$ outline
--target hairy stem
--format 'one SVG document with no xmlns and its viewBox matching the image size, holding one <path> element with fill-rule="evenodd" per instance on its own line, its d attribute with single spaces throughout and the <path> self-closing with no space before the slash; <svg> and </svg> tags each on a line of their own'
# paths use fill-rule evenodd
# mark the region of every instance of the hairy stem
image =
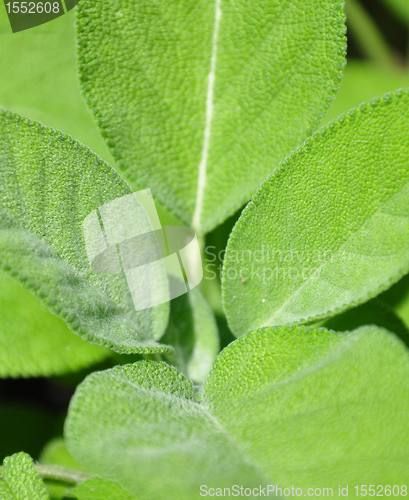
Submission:
<svg viewBox="0 0 409 500">
<path fill-rule="evenodd" d="M 366 57 L 380 65 L 387 66 L 394 66 L 396 62 L 393 54 L 378 28 L 372 19 L 361 5 L 358 0 L 346 0 L 346 14 L 349 28 L 354 35 Z"/>
<path fill-rule="evenodd" d="M 63 467 L 55 465 L 46 465 L 36 464 L 36 469 L 41 478 L 45 481 L 56 482 L 68 486 L 75 486 L 80 483 L 89 478 L 89 475 L 81 471 L 76 470 Z"/>
</svg>

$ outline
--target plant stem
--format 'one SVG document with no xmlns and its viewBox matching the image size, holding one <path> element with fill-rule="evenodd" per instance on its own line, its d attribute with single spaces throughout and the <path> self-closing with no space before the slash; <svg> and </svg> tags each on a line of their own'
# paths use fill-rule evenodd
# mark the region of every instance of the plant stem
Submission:
<svg viewBox="0 0 409 500">
<path fill-rule="evenodd" d="M 36 464 L 35 467 L 37 471 L 40 476 L 44 481 L 57 482 L 64 485 L 69 486 L 74 486 L 80 483 L 89 478 L 89 475 L 81 471 L 76 470 L 63 467 L 55 465 L 46 465 Z"/>
<path fill-rule="evenodd" d="M 387 43 L 384 39 L 380 31 L 370 16 L 357 0 L 346 0 L 346 11 L 348 26 L 356 38 L 365 56 L 377 64 L 384 66 L 395 66 L 395 59 Z"/>
</svg>

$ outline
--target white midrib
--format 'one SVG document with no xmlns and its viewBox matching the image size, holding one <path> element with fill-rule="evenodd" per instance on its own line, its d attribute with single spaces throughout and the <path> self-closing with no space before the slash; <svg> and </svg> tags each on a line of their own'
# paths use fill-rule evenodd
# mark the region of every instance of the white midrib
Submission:
<svg viewBox="0 0 409 500">
<path fill-rule="evenodd" d="M 203 200 L 206 183 L 207 166 L 212 123 L 213 115 L 215 75 L 217 59 L 217 47 L 219 30 L 221 15 L 221 0 L 216 0 L 215 5 L 215 18 L 213 31 L 211 59 L 210 72 L 208 76 L 208 82 L 206 102 L 206 115 L 201 158 L 198 171 L 198 179 L 195 210 L 193 215 L 192 224 L 195 229 L 199 229 L 203 205 Z"/>
</svg>

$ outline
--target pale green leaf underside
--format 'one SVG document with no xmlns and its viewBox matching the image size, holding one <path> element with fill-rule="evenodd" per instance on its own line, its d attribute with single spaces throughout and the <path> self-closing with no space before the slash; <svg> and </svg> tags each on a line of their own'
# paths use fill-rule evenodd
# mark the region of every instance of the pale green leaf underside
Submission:
<svg viewBox="0 0 409 500">
<path fill-rule="evenodd" d="M 117 483 L 106 478 L 100 477 L 94 477 L 85 481 L 70 491 L 66 497 L 67 498 L 72 498 L 78 500 L 138 500 L 140 497 L 134 495 L 128 492 Z"/>
<path fill-rule="evenodd" d="M 400 91 L 363 105 L 320 130 L 284 161 L 281 165 L 262 185 L 244 211 L 233 231 L 228 244 L 223 273 L 224 306 L 233 332 L 238 336 L 249 332 L 259 327 L 310 321 L 328 317 L 367 300 L 387 288 L 409 270 L 409 122 L 408 117 L 409 95 L 408 91 Z"/>
<path fill-rule="evenodd" d="M 218 486 L 279 484 L 299 487 L 346 484 L 406 484 L 409 437 L 406 415 L 409 409 L 409 359 L 407 350 L 395 336 L 378 327 L 365 327 L 350 333 L 339 334 L 323 329 L 300 327 L 281 327 L 256 331 L 229 345 L 218 358 L 205 386 L 201 403 L 193 402 L 190 383 L 173 369 L 163 364 L 142 362 L 90 375 L 78 389 L 71 404 L 65 430 L 68 448 L 74 456 L 100 474 L 111 476 L 128 489 L 144 498 L 201 499 L 199 488 L 201 484 Z"/>
<path fill-rule="evenodd" d="M 75 333 L 79 334 L 86 340 L 109 347 L 119 352 L 159 352 L 168 350 L 151 339 L 161 337 L 167 323 L 168 304 L 142 311 L 135 311 L 124 275 L 101 274 L 91 271 L 85 248 L 82 224 L 86 216 L 105 203 L 129 193 L 129 188 L 110 167 L 88 149 L 64 134 L 13 114 L 1 111 L 0 117 L 0 266 L 37 297 L 55 314 L 61 317 Z"/>
<path fill-rule="evenodd" d="M 150 187 L 158 200 L 201 233 L 211 230 L 246 202 L 260 183 L 280 162 L 315 129 L 339 85 L 345 56 L 345 46 L 343 4 L 337 0 L 322 2 L 311 0 L 284 1 L 280 0 L 213 0 L 131 1 L 109 0 L 102 2 L 86 0 L 79 3 L 77 20 L 78 28 L 79 69 L 85 97 L 118 164 L 133 188 Z"/>
<path fill-rule="evenodd" d="M 32 459 L 26 453 L 18 453 L 4 459 L 3 466 L 0 471 L 0 499 L 5 500 L 50 500 L 45 486 L 35 469 Z"/>
<path fill-rule="evenodd" d="M 61 319 L 54 315 L 27 290 L 23 288 L 5 273 L 0 270 L 0 377 L 33 377 L 57 375 L 80 369 L 100 361 L 109 355 L 109 351 L 101 347 L 88 343 L 73 333 Z"/>
<path fill-rule="evenodd" d="M 0 56 L 0 66 L 2 70 L 2 77 L 0 81 L 0 106 L 63 131 L 86 145 L 108 162 L 112 162 L 112 158 L 81 96 L 77 74 L 75 48 L 74 11 L 45 24 L 16 33 L 12 33 L 5 6 L 0 3 L 0 31 L 1 35 Z"/>
<path fill-rule="evenodd" d="M 215 359 L 220 350 L 218 328 L 211 308 L 199 290 L 195 288 L 188 293 L 179 297 L 171 302 L 171 310 L 168 327 L 161 341 L 174 347 L 175 353 L 167 356 L 169 361 L 176 366 L 178 370 L 195 383 L 202 384 L 209 374 Z"/>
</svg>

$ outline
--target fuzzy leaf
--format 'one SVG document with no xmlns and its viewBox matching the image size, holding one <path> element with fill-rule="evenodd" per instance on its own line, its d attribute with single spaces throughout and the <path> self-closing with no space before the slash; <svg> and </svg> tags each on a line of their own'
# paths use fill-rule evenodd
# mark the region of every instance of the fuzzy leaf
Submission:
<svg viewBox="0 0 409 500">
<path fill-rule="evenodd" d="M 232 343 L 220 354 L 206 383 L 201 404 L 193 402 L 190 383 L 173 369 L 163 364 L 142 362 L 93 374 L 82 383 L 72 401 L 65 430 L 68 448 L 74 456 L 100 474 L 111 476 L 132 492 L 145 498 L 200 499 L 200 485 L 223 487 L 275 484 L 305 487 L 329 486 L 337 489 L 339 484 L 406 484 L 409 437 L 406 415 L 409 410 L 409 355 L 403 344 L 392 334 L 376 327 L 364 327 L 350 333 L 339 334 L 323 329 L 300 327 L 282 327 L 257 331 Z"/>
<path fill-rule="evenodd" d="M 173 368 L 162 363 L 138 362 L 91 375 L 80 385 L 71 403 L 65 427 L 66 445 L 74 458 L 87 466 L 98 474 L 111 477 L 131 492 L 147 500 L 166 498 L 170 500 L 189 500 L 200 498 L 199 486 L 209 481 L 222 487 L 234 484 L 259 484 L 266 481 L 252 464 L 248 464 L 237 447 L 203 406 L 194 401 L 192 384 Z"/>
<path fill-rule="evenodd" d="M 300 0 L 284 3 L 280 0 L 238 0 L 234 2 L 223 0 L 161 0 L 157 1 L 107 0 L 103 2 L 84 0 L 78 6 L 78 34 L 79 68 L 84 95 L 119 166 L 133 187 L 150 187 L 155 197 L 200 233 L 209 231 L 240 207 L 281 160 L 315 129 L 339 85 L 345 57 L 345 46 L 343 5 L 337 0 L 322 1 Z"/>
<path fill-rule="evenodd" d="M 277 170 L 264 182 L 242 214 L 230 237 L 223 269 L 223 283 L 224 305 L 232 331 L 238 336 L 264 326 L 306 322 L 329 317 L 368 300 L 389 287 L 409 270 L 409 121 L 408 117 L 409 91 L 399 91 L 362 105 L 318 132 L 285 160 Z"/>
<path fill-rule="evenodd" d="M 119 352 L 162 352 L 169 349 L 153 341 L 162 335 L 167 324 L 168 303 L 136 313 L 124 275 L 102 274 L 91 271 L 86 252 L 82 224 L 84 220 L 91 212 L 107 202 L 130 193 L 129 188 L 110 167 L 87 148 L 61 133 L 8 112 L 0 111 L 0 266 L 42 301 L 54 313 L 61 317 L 75 333 L 79 334 L 86 340 L 110 347 Z"/>
<path fill-rule="evenodd" d="M 279 327 L 255 332 L 238 340 L 225 349 L 219 357 L 204 389 L 203 403 L 235 442 L 240 443 L 250 461 L 257 462 L 262 470 L 270 474 L 280 486 L 314 487 L 332 487 L 337 497 L 339 484 L 382 484 L 401 485 L 407 483 L 407 472 L 409 433 L 406 416 L 409 409 L 409 354 L 402 342 L 385 330 L 374 327 L 364 327 L 347 334 L 336 334 L 328 330 L 300 327 Z"/>
<path fill-rule="evenodd" d="M 6 500 L 50 500 L 46 488 L 35 469 L 32 459 L 26 453 L 18 453 L 9 457 L 5 458 L 0 473 L 0 498 Z"/>
<path fill-rule="evenodd" d="M 140 498 L 126 491 L 117 483 L 106 478 L 100 477 L 94 477 L 85 481 L 70 491 L 66 497 L 67 498 L 79 500 L 137 500 Z"/>
<path fill-rule="evenodd" d="M 195 288 L 188 293 L 177 298 L 171 302 L 171 312 L 168 327 L 161 341 L 174 347 L 175 353 L 166 356 L 170 362 L 176 366 L 180 372 L 196 383 L 202 384 L 207 377 L 212 367 L 214 361 L 219 351 L 219 338 L 217 325 L 212 310 L 199 290 Z"/>
<path fill-rule="evenodd" d="M 15 377 L 19 376 L 32 377 L 58 375 L 77 370 L 98 362 L 107 357 L 111 352 L 101 347 L 93 345 L 83 340 L 72 332 L 62 320 L 54 315 L 27 290 L 23 288 L 5 273 L 0 270 L 0 377 Z"/>
</svg>

